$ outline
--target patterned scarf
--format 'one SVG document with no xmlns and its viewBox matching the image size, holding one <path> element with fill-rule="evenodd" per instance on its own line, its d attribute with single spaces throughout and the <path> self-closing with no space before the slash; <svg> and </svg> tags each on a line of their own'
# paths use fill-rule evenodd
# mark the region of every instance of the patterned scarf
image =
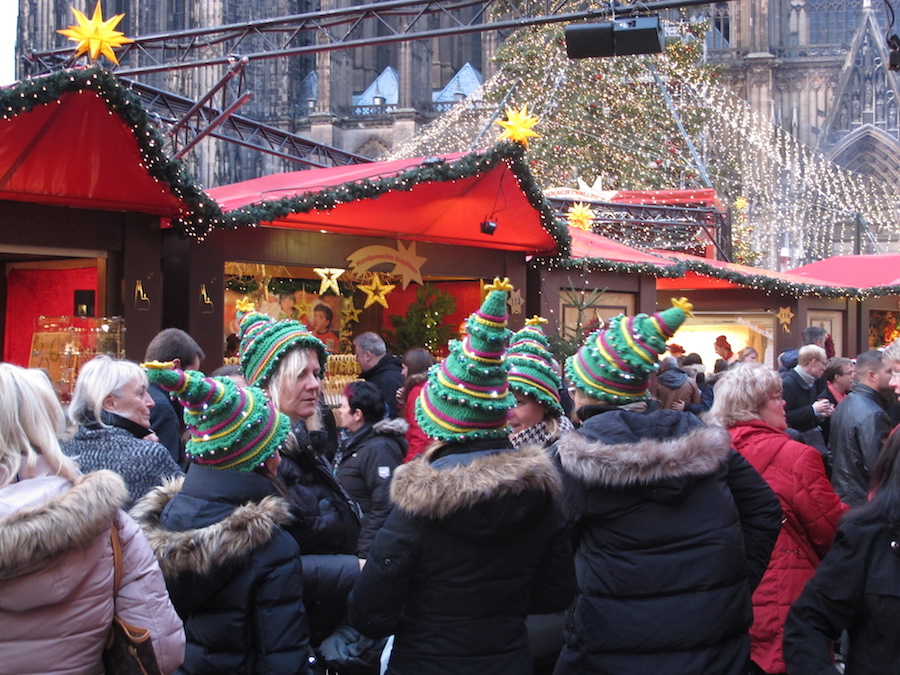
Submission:
<svg viewBox="0 0 900 675">
<path fill-rule="evenodd" d="M 574 429 L 573 423 L 566 416 L 562 416 L 556 419 L 556 429 L 553 433 L 550 427 L 545 420 L 533 426 L 510 435 L 509 440 L 516 449 L 528 444 L 535 445 L 546 448 L 553 444 L 562 435 Z"/>
</svg>

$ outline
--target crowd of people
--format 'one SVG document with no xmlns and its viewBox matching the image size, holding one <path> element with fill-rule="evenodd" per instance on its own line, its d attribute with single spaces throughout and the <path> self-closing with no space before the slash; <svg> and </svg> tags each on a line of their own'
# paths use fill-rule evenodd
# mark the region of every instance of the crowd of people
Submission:
<svg viewBox="0 0 900 675">
<path fill-rule="evenodd" d="M 441 362 L 421 347 L 395 357 L 375 332 L 353 339 L 362 379 L 347 385 L 335 414 L 324 404 L 320 389 L 328 352 L 320 325 L 307 329 L 286 305 L 277 321 L 243 300 L 238 305 L 240 367 L 206 376 L 201 370 L 204 353 L 188 334 L 170 327 L 150 342 L 143 364 L 97 356 L 81 368 L 66 416 L 45 373 L 0 363 L 0 673 L 104 673 L 103 654 L 113 617 L 148 630 L 161 673 L 525 674 L 654 673 L 729 675 L 836 672 L 839 659 L 847 674 L 900 672 L 900 461 L 900 434 L 891 434 L 900 388 L 900 343 L 850 358 L 826 354 L 827 336 L 814 326 L 803 332 L 803 346 L 780 355 L 781 372 L 760 363 L 752 346 L 734 354 L 724 335 L 716 340 L 716 372 L 706 375 L 697 355 L 667 355 L 667 344 L 693 310 L 685 298 L 652 315 L 620 316 L 591 332 L 563 364 L 555 359 L 539 316 L 514 334 L 508 328 L 509 281 L 496 279 Z"/>
</svg>

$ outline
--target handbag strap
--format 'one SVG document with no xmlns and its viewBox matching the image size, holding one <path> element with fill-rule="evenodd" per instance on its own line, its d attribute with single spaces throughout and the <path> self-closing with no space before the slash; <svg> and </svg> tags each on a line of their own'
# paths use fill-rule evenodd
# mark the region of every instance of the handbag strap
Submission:
<svg viewBox="0 0 900 675">
<path fill-rule="evenodd" d="M 113 525 L 110 532 L 110 538 L 113 552 L 114 574 L 114 599 L 118 594 L 122 573 L 122 551 L 121 542 L 118 530 L 118 524 L 114 521 Z"/>
</svg>

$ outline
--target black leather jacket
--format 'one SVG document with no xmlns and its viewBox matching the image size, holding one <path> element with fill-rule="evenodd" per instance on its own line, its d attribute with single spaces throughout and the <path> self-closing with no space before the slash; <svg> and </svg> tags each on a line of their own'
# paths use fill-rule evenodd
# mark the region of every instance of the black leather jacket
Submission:
<svg viewBox="0 0 900 675">
<path fill-rule="evenodd" d="M 837 406 L 831 419 L 829 442 L 832 458 L 832 482 L 836 491 L 843 501 L 853 506 L 865 503 L 871 487 L 871 470 L 878 454 L 890 430 L 890 421 L 886 411 L 890 401 L 869 386 L 858 383 L 853 391 Z"/>
</svg>

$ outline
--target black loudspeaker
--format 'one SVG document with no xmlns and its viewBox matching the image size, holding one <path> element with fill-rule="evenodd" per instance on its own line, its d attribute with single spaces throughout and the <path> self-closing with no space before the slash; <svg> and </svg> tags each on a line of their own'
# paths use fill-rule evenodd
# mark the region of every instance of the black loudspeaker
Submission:
<svg viewBox="0 0 900 675">
<path fill-rule="evenodd" d="M 565 27 L 565 38 L 568 59 L 579 59 L 595 57 L 607 57 L 614 56 L 613 29 L 613 23 L 572 24 Z"/>
<path fill-rule="evenodd" d="M 573 59 L 659 53 L 663 51 L 664 41 L 661 23 L 658 15 L 648 17 L 635 17 L 608 22 L 591 24 L 574 24 L 566 27 L 565 34 L 568 57 Z"/>
<path fill-rule="evenodd" d="M 74 290 L 74 316 L 83 317 L 93 317 L 95 314 L 95 292 L 92 290 Z"/>
</svg>

